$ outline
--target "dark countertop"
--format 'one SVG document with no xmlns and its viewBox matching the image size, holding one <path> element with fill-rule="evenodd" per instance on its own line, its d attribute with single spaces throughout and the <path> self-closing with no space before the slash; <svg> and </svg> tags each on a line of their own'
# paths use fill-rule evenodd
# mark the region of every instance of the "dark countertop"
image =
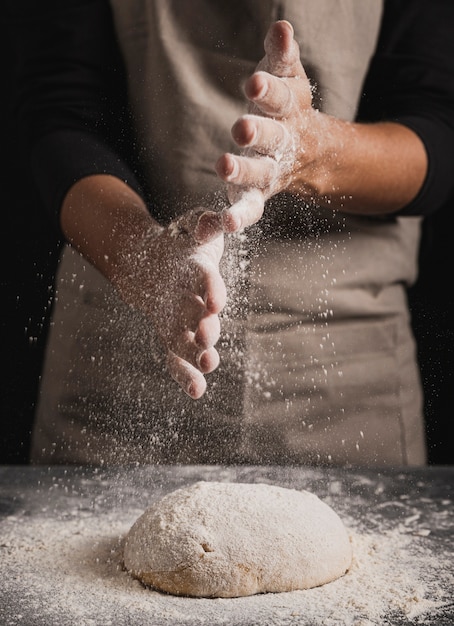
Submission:
<svg viewBox="0 0 454 626">
<path fill-rule="evenodd" d="M 245 626 L 298 624 L 302 626 L 408 626 L 412 625 L 454 626 L 454 467 L 431 467 L 420 469 L 372 470 L 269 467 L 173 466 L 99 469 L 93 468 L 0 466 L 0 626 L 143 626 L 217 624 Z M 230 599 L 192 599 L 166 595 L 144 588 L 121 568 L 121 539 L 135 520 L 150 503 L 167 492 L 198 480 L 265 482 L 285 487 L 312 491 L 336 510 L 351 533 L 355 556 L 354 566 L 342 579 L 313 590 Z"/>
</svg>

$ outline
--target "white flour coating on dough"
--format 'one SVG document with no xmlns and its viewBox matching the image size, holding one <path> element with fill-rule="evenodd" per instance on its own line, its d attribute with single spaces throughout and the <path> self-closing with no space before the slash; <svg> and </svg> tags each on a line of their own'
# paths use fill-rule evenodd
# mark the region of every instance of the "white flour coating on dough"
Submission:
<svg viewBox="0 0 454 626">
<path fill-rule="evenodd" d="M 346 528 L 336 512 L 312 493 L 263 484 L 198 482 L 189 487 L 176 490 L 150 506 L 131 528 L 126 538 L 124 550 L 124 563 L 127 570 L 142 582 L 155 588 L 173 594 L 203 597 L 238 597 L 267 592 L 279 592 L 307 589 L 328 583 L 345 574 L 352 562 L 352 548 Z"/>
</svg>

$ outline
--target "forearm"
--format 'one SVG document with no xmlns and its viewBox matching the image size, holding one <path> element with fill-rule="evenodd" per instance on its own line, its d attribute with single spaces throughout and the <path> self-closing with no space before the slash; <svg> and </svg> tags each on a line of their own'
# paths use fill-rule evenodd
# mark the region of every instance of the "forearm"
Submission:
<svg viewBox="0 0 454 626">
<path fill-rule="evenodd" d="M 106 175 L 95 175 L 82 178 L 70 188 L 63 201 L 60 217 L 62 231 L 69 242 L 108 279 L 115 283 L 122 267 L 134 265 L 133 259 L 126 257 L 136 254 L 139 249 L 139 242 L 149 235 L 157 234 L 163 229 L 150 215 L 142 198 L 124 182 L 114 176 Z"/>
<path fill-rule="evenodd" d="M 320 125 L 320 151 L 316 162 L 302 165 L 290 187 L 293 192 L 312 196 L 314 200 L 331 208 L 353 213 L 366 214 L 383 214 L 392 213 L 404 207 L 416 197 L 424 182 L 428 168 L 427 155 L 423 143 L 416 133 L 401 124 L 387 122 L 368 124 L 348 123 L 325 116 Z M 321 114 L 314 112 L 314 116 L 320 119 Z"/>
</svg>

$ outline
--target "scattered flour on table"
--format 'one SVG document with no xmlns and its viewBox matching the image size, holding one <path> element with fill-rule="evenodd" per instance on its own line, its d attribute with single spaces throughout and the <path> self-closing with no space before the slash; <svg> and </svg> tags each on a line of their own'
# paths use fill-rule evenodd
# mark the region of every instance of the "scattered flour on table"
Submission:
<svg viewBox="0 0 454 626">
<path fill-rule="evenodd" d="M 71 510 L 65 518 L 54 518 L 46 511 L 42 517 L 10 516 L 3 521 L 0 534 L 0 623 L 4 626 L 29 625 L 25 615 L 36 614 L 36 625 L 120 626 L 128 624 L 158 626 L 162 624 L 193 625 L 198 624 L 279 625 L 290 624 L 336 626 L 374 626 L 398 621 L 384 622 L 383 617 L 396 615 L 417 620 L 417 624 L 424 624 L 424 615 L 431 615 L 448 601 L 446 589 L 452 588 L 453 578 L 450 557 L 433 556 L 427 532 L 411 532 L 400 525 L 382 532 L 356 532 L 357 520 L 343 519 L 351 535 L 354 556 L 352 566 L 346 575 L 323 586 L 307 590 L 230 599 L 187 598 L 167 595 L 145 588 L 122 568 L 122 543 L 131 525 L 142 511 L 136 510 L 100 513 L 84 510 Z M 18 611 L 2 614 L 3 598 L 14 598 Z"/>
</svg>

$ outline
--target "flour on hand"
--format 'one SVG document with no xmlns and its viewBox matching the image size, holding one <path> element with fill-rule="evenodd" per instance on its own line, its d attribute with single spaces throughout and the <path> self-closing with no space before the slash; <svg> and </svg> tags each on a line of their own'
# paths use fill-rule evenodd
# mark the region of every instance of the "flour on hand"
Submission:
<svg viewBox="0 0 454 626">
<path fill-rule="evenodd" d="M 316 587 L 337 579 L 347 571 L 352 562 L 352 549 L 348 533 L 342 521 L 334 510 L 312 493 L 263 484 L 208 482 L 202 481 L 170 493 L 151 505 L 138 519 L 128 532 L 124 548 L 124 565 L 128 572 L 148 586 L 171 594 L 204 597 L 236 597 L 268 592 L 282 592 Z"/>
</svg>

